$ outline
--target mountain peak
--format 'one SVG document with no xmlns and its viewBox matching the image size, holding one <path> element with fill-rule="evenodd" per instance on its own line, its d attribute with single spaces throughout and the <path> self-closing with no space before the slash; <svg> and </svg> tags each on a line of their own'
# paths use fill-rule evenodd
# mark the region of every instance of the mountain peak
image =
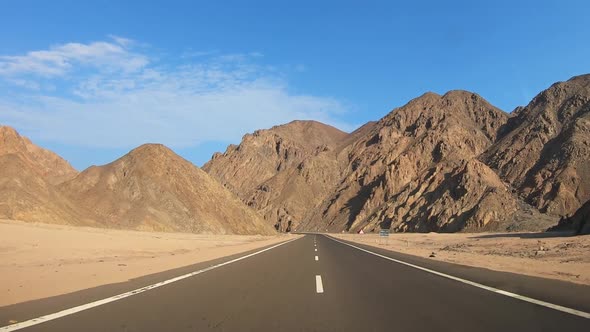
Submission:
<svg viewBox="0 0 590 332">
<path fill-rule="evenodd" d="M 348 134 L 332 126 L 313 120 L 295 120 L 286 124 L 275 126 L 266 130 L 258 131 L 259 134 L 263 133 L 280 135 L 283 138 L 306 145 L 312 148 L 325 145 L 328 146 L 335 146 L 348 135 Z"/>
<path fill-rule="evenodd" d="M 13 128 L 9 126 L 4 125 L 0 125 L 0 134 L 2 137 L 7 136 L 16 136 L 20 137 L 20 136 L 17 131 Z"/>
<path fill-rule="evenodd" d="M 581 74 L 583 75 L 574 76 L 567 81 L 570 82 L 588 85 L 589 83 L 590 85 L 590 74 Z"/>
<path fill-rule="evenodd" d="M 587 124 L 590 120 L 590 75 L 586 74 L 574 77 L 564 82 L 557 82 L 537 95 L 527 106 L 519 110 L 509 122 L 510 131 L 494 144 L 483 157 L 487 164 L 496 169 L 499 174 L 521 192 L 528 202 L 542 211 L 561 215 L 572 213 L 584 202 L 590 199 L 590 170 L 587 161 L 590 157 L 590 149 L 588 145 L 590 134 Z"/>
<path fill-rule="evenodd" d="M 26 145 L 29 141 L 23 137 L 13 128 L 9 126 L 4 126 L 0 125 L 0 154 L 7 153 L 6 151 L 12 151 L 18 149 L 24 149 Z"/>
<path fill-rule="evenodd" d="M 148 156 L 170 156 L 175 154 L 171 149 L 162 144 L 156 143 L 147 143 L 139 146 L 130 151 L 128 155 L 137 157 Z"/>
<path fill-rule="evenodd" d="M 444 99 L 466 99 L 470 98 L 475 100 L 478 99 L 482 99 L 483 101 L 483 98 L 477 94 L 476 93 L 465 90 L 451 90 L 447 92 L 441 97 Z"/>
<path fill-rule="evenodd" d="M 27 138 L 21 135 L 13 128 L 9 126 L 0 126 L 0 156 L 10 154 L 17 154 L 48 182 L 55 184 L 68 180 L 75 176 L 77 172 L 68 162 L 52 152 L 34 144 Z"/>
</svg>

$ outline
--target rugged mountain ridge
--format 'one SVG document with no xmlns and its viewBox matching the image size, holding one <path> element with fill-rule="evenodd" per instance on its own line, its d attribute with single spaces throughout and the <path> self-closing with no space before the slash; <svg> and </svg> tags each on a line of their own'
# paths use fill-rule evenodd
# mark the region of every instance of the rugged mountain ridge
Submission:
<svg viewBox="0 0 590 332">
<path fill-rule="evenodd" d="M 490 200 L 508 200 L 506 208 L 508 213 L 514 212 L 515 203 L 510 195 L 498 196 L 507 189 L 499 187 L 497 180 L 485 175 L 494 172 L 486 170 L 487 166 L 472 160 L 490 146 L 509 117 L 476 94 L 464 91 L 452 91 L 441 96 L 434 93 L 428 93 L 391 112 L 378 122 L 372 130 L 354 143 L 349 154 L 350 163 L 344 178 L 329 199 L 305 221 L 306 227 L 318 230 L 317 224 L 331 231 L 370 229 L 393 226 L 396 231 L 455 231 L 464 228 L 471 215 L 483 215 L 478 209 L 486 207 L 475 204 L 486 197 Z M 463 180 L 480 184 L 471 186 L 470 197 L 460 204 L 462 189 L 452 188 L 450 199 L 441 192 L 440 186 L 460 185 L 462 181 L 449 182 L 448 177 L 467 172 L 469 176 Z M 447 207 L 440 214 L 436 206 L 446 202 L 458 203 L 453 208 Z M 441 194 L 415 196 L 427 188 Z M 497 214 L 495 218 L 486 217 L 482 222 L 500 221 Z M 498 188 L 498 192 L 488 193 L 488 187 Z M 473 171 L 473 167 L 481 171 Z"/>
<path fill-rule="evenodd" d="M 314 121 L 294 121 L 287 124 L 245 135 L 239 146 L 230 145 L 224 154 L 217 154 L 202 168 L 236 194 L 249 206 L 260 212 L 268 222 L 280 231 L 289 231 L 306 215 L 309 209 L 320 203 L 339 178 L 339 171 L 342 165 L 336 158 L 339 143 L 349 135 L 333 127 Z"/>
<path fill-rule="evenodd" d="M 443 95 L 427 93 L 394 110 L 376 123 L 370 123 L 350 135 L 346 135 L 324 151 L 309 154 L 288 165 L 276 159 L 275 164 L 286 165 L 279 171 L 260 182 L 255 176 L 249 179 L 254 190 L 243 191 L 234 186 L 236 170 L 233 159 L 249 160 L 260 153 L 260 145 L 244 139 L 239 148 L 231 147 L 222 155 L 217 154 L 205 169 L 238 194 L 246 203 L 262 213 L 279 230 L 297 229 L 301 230 L 342 231 L 375 230 L 383 227 L 398 231 L 521 230 L 540 230 L 555 222 L 560 214 L 572 213 L 587 199 L 590 191 L 590 164 L 589 103 L 590 75 L 583 75 L 554 85 L 542 92 L 527 107 L 519 107 L 510 115 L 494 107 L 478 95 L 467 91 L 451 91 Z M 238 168 L 241 174 L 256 174 L 260 169 L 243 162 Z M 322 188 L 316 192 L 300 188 Z M 218 176 L 220 168 L 226 171 L 223 177 Z M 306 145 L 305 140 L 301 139 L 297 146 Z M 288 207 L 295 200 L 298 208 Z"/>
<path fill-rule="evenodd" d="M 209 162 L 203 165 L 203 170 L 218 179 L 231 190 L 241 195 L 250 192 L 262 183 L 284 170 L 297 165 L 308 156 L 324 150 L 334 148 L 338 141 L 344 138 L 347 134 L 333 127 L 314 121 L 294 121 L 290 123 L 265 130 L 258 130 L 251 134 L 245 134 L 240 145 L 229 145 L 224 154 L 216 153 Z M 249 171 L 254 169 L 258 170 L 255 173 Z"/>
<path fill-rule="evenodd" d="M 476 94 L 465 91 L 451 91 L 443 95 L 427 93 L 392 111 L 377 122 L 370 122 L 350 134 L 314 121 L 298 121 L 245 135 L 240 145 L 230 145 L 223 154 L 217 153 L 201 170 L 162 145 L 147 143 L 108 165 L 92 167 L 78 174 L 63 158 L 36 146 L 9 127 L 0 127 L 0 218 L 136 229 L 208 233 L 271 234 L 274 230 L 373 231 L 384 228 L 402 232 L 509 230 L 537 230 L 549 228 L 562 215 L 562 225 L 575 212 L 576 220 L 586 214 L 590 189 L 590 75 L 582 75 L 553 85 L 536 96 L 527 106 L 518 108 L 509 116 Z"/>
<path fill-rule="evenodd" d="M 542 211 L 558 215 L 573 214 L 590 196 L 590 75 L 581 75 L 564 82 L 556 83 L 536 96 L 526 107 L 517 110 L 507 125 L 511 130 L 488 150 L 480 159 L 497 171 L 499 175 L 513 186 L 526 201 Z"/>
</svg>

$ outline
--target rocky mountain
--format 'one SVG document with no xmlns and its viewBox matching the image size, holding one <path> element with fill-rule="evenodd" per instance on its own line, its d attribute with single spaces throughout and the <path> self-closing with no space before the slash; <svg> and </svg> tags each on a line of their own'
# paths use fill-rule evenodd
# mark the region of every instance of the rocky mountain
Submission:
<svg viewBox="0 0 590 332">
<path fill-rule="evenodd" d="M 39 148 L 8 127 L 0 127 L 0 218 L 153 230 L 214 233 L 269 234 L 276 230 L 371 231 L 386 228 L 401 232 L 508 230 L 545 230 L 562 216 L 561 225 L 586 214 L 590 191 L 590 75 L 583 75 L 553 85 L 538 95 L 525 107 L 519 107 L 511 114 L 504 113 L 475 93 L 464 91 L 451 91 L 443 95 L 427 93 L 392 111 L 377 122 L 370 122 L 349 134 L 315 121 L 298 121 L 245 135 L 239 145 L 230 145 L 224 153 L 216 153 L 202 170 L 160 145 L 144 145 L 108 165 L 92 167 L 78 174 L 67 162 L 49 151 Z"/>
<path fill-rule="evenodd" d="M 309 210 L 320 203 L 339 179 L 341 164 L 336 157 L 340 142 L 350 135 L 335 128 L 313 121 L 295 121 L 287 124 L 245 135 L 239 146 L 230 145 L 224 154 L 215 154 L 210 162 L 204 165 L 203 169 L 240 197 L 245 203 L 261 213 L 265 219 L 277 229 L 284 231 L 290 230 L 307 214 Z"/>
<path fill-rule="evenodd" d="M 53 186 L 55 184 L 74 177 L 78 173 L 69 163 L 57 155 L 34 144 L 27 138 L 20 135 L 12 128 L 7 126 L 0 126 L 0 218 L 51 223 L 91 225 L 95 222 L 83 213 L 66 197 Z"/>
<path fill-rule="evenodd" d="M 314 121 L 293 121 L 293 122 L 266 130 L 258 130 L 251 134 L 246 134 L 239 146 L 229 145 L 224 154 L 218 153 L 214 154 L 211 160 L 203 166 L 204 170 L 221 182 L 231 190 L 241 195 L 250 192 L 263 183 L 282 171 L 298 165 L 305 158 L 322 150 L 333 148 L 347 134 L 333 127 Z M 250 172 L 255 168 L 256 172 Z"/>
<path fill-rule="evenodd" d="M 371 130 L 353 143 L 348 154 L 349 163 L 342 180 L 330 197 L 304 221 L 304 228 L 332 231 L 389 228 L 400 231 L 457 231 L 469 226 L 482 227 L 490 223 L 498 223 L 515 211 L 517 203 L 506 185 L 484 164 L 474 159 L 493 143 L 508 118 L 507 114 L 496 108 L 476 94 L 464 91 L 452 91 L 442 96 L 432 93 L 428 93 L 391 112 L 377 123 Z M 494 207 L 504 206 L 504 214 L 493 213 Z"/>
<path fill-rule="evenodd" d="M 560 214 L 571 214 L 590 198 L 590 92 L 590 74 L 555 84 L 535 97 L 528 106 L 517 108 L 511 115 L 501 111 L 476 94 L 465 91 L 451 91 L 443 95 L 427 93 L 394 110 L 377 122 L 369 123 L 350 134 L 328 135 L 319 124 L 314 123 L 314 142 L 310 144 L 303 140 L 307 136 L 295 134 L 301 127 L 285 125 L 247 135 L 239 146 L 230 146 L 224 154 L 216 154 L 204 169 L 234 191 L 243 201 L 263 214 L 265 218 L 279 230 L 366 231 L 389 228 L 395 231 L 440 231 L 451 232 L 463 230 L 537 230 L 545 228 L 556 222 Z M 289 137 L 300 137 L 297 141 L 284 138 L 276 128 L 289 129 Z"/>
<path fill-rule="evenodd" d="M 4 156 L 10 154 L 17 155 L 21 158 L 21 162 L 25 163 L 34 171 L 50 183 L 57 184 L 74 177 L 78 172 L 65 160 L 56 154 L 48 150 L 42 148 L 34 144 L 27 138 L 20 135 L 12 128 L 8 126 L 0 126 L 0 156 Z"/>
<path fill-rule="evenodd" d="M 13 153 L 0 156 L 0 219 L 8 219 L 47 223 L 79 225 L 94 225 L 95 222 L 92 217 L 77 207 L 39 172 L 39 167 L 35 167 L 27 158 L 19 154 Z"/>
<path fill-rule="evenodd" d="M 573 214 L 590 196 L 590 75 L 576 76 L 565 82 L 558 82 L 535 97 L 526 107 L 517 109 L 507 125 L 507 134 L 485 152 L 481 160 L 496 170 L 502 178 L 513 186 L 526 201 L 544 212 L 559 215 Z"/>
<path fill-rule="evenodd" d="M 59 187 L 76 205 L 91 211 L 103 225 L 110 227 L 156 231 L 169 231 L 222 234 L 273 234 L 274 230 L 234 195 L 200 169 L 162 145 L 154 144 L 147 144 L 139 147 L 117 160 L 107 165 L 90 167 L 71 180 L 63 183 Z"/>
<path fill-rule="evenodd" d="M 572 231 L 575 235 L 586 234 L 590 234 L 590 200 L 588 200 L 574 213 L 570 216 L 565 216 L 560 219 L 557 225 L 550 228 L 549 231 Z"/>
</svg>

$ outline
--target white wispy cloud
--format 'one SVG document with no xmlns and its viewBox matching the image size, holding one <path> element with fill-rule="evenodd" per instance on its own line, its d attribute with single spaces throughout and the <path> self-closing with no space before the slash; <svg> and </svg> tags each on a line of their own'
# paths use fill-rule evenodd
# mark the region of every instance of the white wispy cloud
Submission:
<svg viewBox="0 0 590 332">
<path fill-rule="evenodd" d="M 283 74 L 264 68 L 270 67 L 256 64 L 264 56 L 258 53 L 202 55 L 196 60 L 182 57 L 169 61 L 151 56 L 146 48 L 134 49 L 135 42 L 129 39 L 112 36 L 111 40 L 88 43 L 71 43 L 53 46 L 47 50 L 33 51 L 23 55 L 0 55 L 0 79 L 21 93 L 14 95 L 0 95 L 0 122 L 22 128 L 35 138 L 68 144 L 92 147 L 131 147 L 147 142 L 159 142 L 175 147 L 188 147 L 207 141 L 237 141 L 244 133 L 297 119 L 314 119 L 335 125 L 346 130 L 351 128 L 336 119 L 347 109 L 341 102 L 333 98 L 291 93 Z"/>
<path fill-rule="evenodd" d="M 48 77 L 63 76 L 76 67 L 86 66 L 98 68 L 102 71 L 122 70 L 126 72 L 134 72 L 148 65 L 148 57 L 131 52 L 127 49 L 131 41 L 120 37 L 113 37 L 113 42 L 101 41 L 87 44 L 71 43 L 53 46 L 47 50 L 31 51 L 24 55 L 10 56 L 0 56 L 0 75 L 7 76 L 16 76 L 26 74 L 38 75 Z"/>
</svg>

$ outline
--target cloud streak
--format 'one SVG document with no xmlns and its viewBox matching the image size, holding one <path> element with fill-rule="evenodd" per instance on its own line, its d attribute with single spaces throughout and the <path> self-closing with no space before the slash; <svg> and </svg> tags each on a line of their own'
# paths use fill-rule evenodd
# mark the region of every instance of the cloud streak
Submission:
<svg viewBox="0 0 590 332">
<path fill-rule="evenodd" d="M 54 46 L 47 50 L 31 51 L 24 55 L 14 56 L 0 56 L 0 75 L 9 76 L 16 76 L 24 74 L 30 74 L 48 77 L 62 76 L 66 74 L 76 66 L 86 66 L 98 68 L 102 70 L 122 70 L 128 72 L 136 71 L 144 67 L 148 64 L 148 60 L 146 56 L 129 52 L 126 48 L 131 44 L 130 40 L 119 37 L 113 37 L 113 42 L 95 42 L 88 44 L 74 43 L 70 43 Z"/>
<path fill-rule="evenodd" d="M 257 63 L 264 57 L 256 52 L 244 54 L 204 54 L 196 58 L 163 59 L 149 54 L 149 49 L 134 50 L 135 42 L 121 37 L 112 37 L 110 41 L 93 42 L 88 44 L 70 43 L 15 56 L 0 56 L 0 80 L 20 93 L 0 95 L 0 121 L 20 128 L 33 138 L 79 146 L 109 148 L 127 148 L 148 142 L 159 142 L 174 147 L 191 147 L 207 141 L 236 142 L 244 133 L 297 119 L 314 119 L 335 125 L 343 129 L 351 129 L 344 123 L 337 120 L 347 109 L 343 103 L 333 98 L 291 93 L 283 75 Z"/>
</svg>

